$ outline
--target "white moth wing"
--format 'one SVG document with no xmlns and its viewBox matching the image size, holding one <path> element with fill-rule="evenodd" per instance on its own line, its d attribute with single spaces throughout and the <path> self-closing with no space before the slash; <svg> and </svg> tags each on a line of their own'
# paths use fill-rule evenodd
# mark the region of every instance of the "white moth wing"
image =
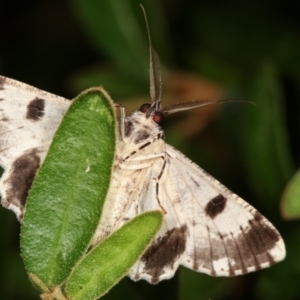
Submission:
<svg viewBox="0 0 300 300">
<path fill-rule="evenodd" d="M 179 265 L 214 276 L 237 276 L 268 267 L 285 258 L 285 248 L 284 243 L 280 235 L 273 225 L 254 208 L 229 190 L 178 151 L 171 146 L 166 144 L 167 157 L 165 169 L 159 183 L 159 200 L 162 207 L 166 211 L 164 225 L 147 251 L 130 271 L 129 276 L 134 280 L 144 279 L 152 283 L 173 277 Z M 152 193 L 148 192 L 147 196 L 140 200 L 141 212 L 146 205 L 144 201 L 152 203 L 152 210 L 161 208 Z M 162 163 L 158 160 L 157 164 L 162 168 Z M 148 189 L 153 191 L 154 187 L 149 185 Z M 157 176 L 157 171 L 150 176 Z"/>
<path fill-rule="evenodd" d="M 14 211 L 19 219 L 23 217 L 26 198 L 36 173 L 43 161 L 47 152 L 55 132 L 71 102 L 61 97 L 46 92 L 12 79 L 0 76 L 0 164 L 4 171 L 0 181 L 0 191 L 2 198 L 1 202 L 3 206 Z"/>
</svg>

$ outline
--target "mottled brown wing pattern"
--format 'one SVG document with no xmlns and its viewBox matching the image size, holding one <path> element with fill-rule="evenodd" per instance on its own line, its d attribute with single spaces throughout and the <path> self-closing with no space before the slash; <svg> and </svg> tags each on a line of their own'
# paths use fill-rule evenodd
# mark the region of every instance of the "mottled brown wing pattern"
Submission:
<svg viewBox="0 0 300 300">
<path fill-rule="evenodd" d="M 65 112 L 70 105 L 70 101 L 61 97 L 48 93 L 12 79 L 0 76 L 0 164 L 4 171 L 0 181 L 0 190 L 2 198 L 1 202 L 3 206 L 14 211 L 20 221 L 24 213 L 24 211 L 27 195 L 35 176 L 36 172 L 43 161 L 52 140 L 53 136 L 61 121 Z"/>
</svg>

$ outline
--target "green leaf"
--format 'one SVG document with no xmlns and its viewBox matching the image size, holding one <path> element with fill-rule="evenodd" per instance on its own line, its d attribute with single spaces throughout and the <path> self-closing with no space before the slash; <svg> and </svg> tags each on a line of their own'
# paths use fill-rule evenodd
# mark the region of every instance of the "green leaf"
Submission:
<svg viewBox="0 0 300 300">
<path fill-rule="evenodd" d="M 121 228 L 115 232 L 94 248 L 80 261 L 71 274 L 66 284 L 65 292 L 68 297 L 73 300 L 88 300 L 96 299 L 104 294 L 124 276 L 128 273 L 129 270 L 145 250 L 148 245 L 160 228 L 162 223 L 162 214 L 158 211 L 151 211 L 138 216 L 127 223 Z"/>
<path fill-rule="evenodd" d="M 300 170 L 297 171 L 297 172 L 288 184 L 283 195 L 282 202 L 282 212 L 283 216 L 287 219 L 296 219 L 300 217 Z"/>
<path fill-rule="evenodd" d="M 21 229 L 21 246 L 22 254 L 27 271 L 32 278 L 36 278 L 49 288 L 61 284 L 69 275 L 73 267 L 86 250 L 96 228 L 101 214 L 103 204 L 108 190 L 111 174 L 115 151 L 115 133 L 116 123 L 113 102 L 103 89 L 95 88 L 82 93 L 72 103 L 55 135 L 45 160 L 38 173 L 28 197 L 25 217 Z"/>
</svg>

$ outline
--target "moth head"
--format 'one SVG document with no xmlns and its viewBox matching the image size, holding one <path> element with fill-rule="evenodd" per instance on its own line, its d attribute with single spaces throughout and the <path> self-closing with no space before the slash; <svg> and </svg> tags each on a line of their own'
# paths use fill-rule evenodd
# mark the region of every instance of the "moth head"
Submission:
<svg viewBox="0 0 300 300">
<path fill-rule="evenodd" d="M 164 116 L 162 112 L 160 111 L 160 107 L 158 110 L 155 102 L 152 104 L 146 103 L 142 105 L 141 106 L 139 110 L 140 112 L 145 114 L 146 118 L 152 118 L 153 121 L 157 124 L 161 124 L 164 118 Z"/>
</svg>

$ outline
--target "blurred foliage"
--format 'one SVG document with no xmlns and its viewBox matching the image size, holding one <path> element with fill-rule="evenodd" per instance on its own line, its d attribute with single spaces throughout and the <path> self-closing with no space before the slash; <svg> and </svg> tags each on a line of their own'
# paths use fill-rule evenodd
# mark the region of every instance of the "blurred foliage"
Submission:
<svg viewBox="0 0 300 300">
<path fill-rule="evenodd" d="M 300 216 L 300 201 L 297 199 L 300 199 L 300 171 L 298 170 L 290 181 L 288 185 L 287 185 L 283 195 L 282 204 L 282 212 L 283 216 L 287 219 L 298 219 Z"/>
<path fill-rule="evenodd" d="M 299 86 L 300 74 L 299 1 L 243 1 L 139 0 L 75 0 L 71 1 L 55 0 L 29 0 L 25 1 L 3 1 L 0 12 L 2 33 L 0 37 L 0 73 L 70 99 L 88 86 L 103 85 L 115 101 L 126 105 L 128 114 L 149 99 L 148 60 L 148 46 L 146 30 L 139 2 L 146 7 L 154 47 L 160 56 L 163 70 L 163 104 L 196 98 L 225 99 L 242 99 L 256 102 L 255 106 L 237 103 L 211 107 L 169 117 L 164 125 L 168 142 L 179 149 L 210 173 L 257 208 L 272 221 L 282 234 L 287 246 L 287 259 L 270 269 L 236 278 L 213 278 L 181 268 L 173 279 L 152 286 L 143 281 L 135 283 L 126 278 L 102 299 L 112 300 L 121 298 L 132 299 L 239 299 L 300 299 L 298 283 L 300 276 L 300 221 L 287 222 L 282 219 L 280 211 L 280 200 L 287 184 L 299 167 L 300 159 L 300 90 Z M 3 299 L 39 299 L 26 276 L 19 253 L 18 238 L 18 225 L 11 212 L 0 209 L 1 235 L 1 275 L 0 293 Z M 296 210 L 300 206 L 296 193 L 288 208 Z M 299 179 L 291 182 L 295 193 L 299 190 Z M 296 211 L 290 213 L 300 215 Z"/>
</svg>

